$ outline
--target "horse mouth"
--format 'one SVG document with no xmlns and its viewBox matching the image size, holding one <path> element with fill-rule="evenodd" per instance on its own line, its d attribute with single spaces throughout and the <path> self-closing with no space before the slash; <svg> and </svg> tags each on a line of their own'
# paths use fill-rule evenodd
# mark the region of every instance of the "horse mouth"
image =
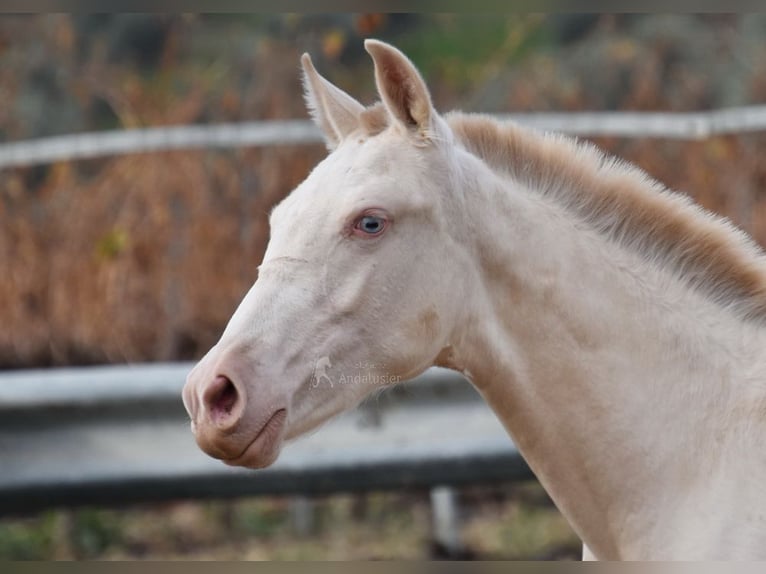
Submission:
<svg viewBox="0 0 766 574">
<path fill-rule="evenodd" d="M 287 411 L 284 407 L 274 412 L 268 420 L 256 434 L 252 441 L 247 445 L 239 455 L 233 458 L 222 459 L 225 464 L 232 466 L 239 466 L 251 468 L 263 468 L 272 464 L 278 456 L 284 435 L 285 424 L 287 419 Z"/>
</svg>

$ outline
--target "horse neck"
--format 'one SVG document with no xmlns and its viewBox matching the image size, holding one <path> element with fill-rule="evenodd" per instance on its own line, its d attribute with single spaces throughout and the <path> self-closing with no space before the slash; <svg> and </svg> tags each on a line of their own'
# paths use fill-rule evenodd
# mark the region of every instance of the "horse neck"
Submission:
<svg viewBox="0 0 766 574">
<path fill-rule="evenodd" d="M 466 373 L 496 412 L 547 491 L 591 550 L 600 558 L 659 557 L 694 551 L 702 536 L 689 542 L 679 539 L 674 529 L 714 501 L 736 506 L 737 489 L 746 488 L 724 478 L 751 457 L 743 454 L 748 421 L 756 415 L 765 421 L 763 396 L 764 366 L 756 349 L 766 348 L 763 332 L 693 291 L 666 271 L 627 251 L 573 220 L 562 209 L 492 172 L 471 156 L 466 156 L 463 209 L 469 223 L 465 240 L 475 263 L 473 289 L 449 356 L 443 363 Z"/>
</svg>

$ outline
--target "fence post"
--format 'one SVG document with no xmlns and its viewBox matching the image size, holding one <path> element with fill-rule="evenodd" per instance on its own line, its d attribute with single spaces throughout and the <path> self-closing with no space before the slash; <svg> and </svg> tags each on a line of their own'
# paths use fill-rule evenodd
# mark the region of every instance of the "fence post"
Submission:
<svg viewBox="0 0 766 574">
<path fill-rule="evenodd" d="M 294 533 L 301 537 L 306 536 L 313 533 L 315 524 L 314 509 L 313 501 L 309 497 L 301 495 L 297 495 L 290 498 L 289 505 L 289 513 L 291 526 Z"/>
<path fill-rule="evenodd" d="M 461 539 L 459 513 L 457 494 L 454 488 L 449 486 L 437 486 L 430 490 L 430 496 L 432 511 L 433 537 L 435 544 L 444 549 L 448 556 L 453 557 L 461 555 L 464 550 L 464 546 Z"/>
</svg>

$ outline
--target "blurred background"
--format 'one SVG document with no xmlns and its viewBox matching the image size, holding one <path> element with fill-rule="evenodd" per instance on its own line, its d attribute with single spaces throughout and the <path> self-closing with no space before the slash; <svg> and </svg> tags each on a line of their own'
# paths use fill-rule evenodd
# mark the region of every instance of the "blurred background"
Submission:
<svg viewBox="0 0 766 574">
<path fill-rule="evenodd" d="M 321 73 L 366 104 L 375 100 L 372 65 L 361 44 L 367 36 L 390 41 L 410 56 L 428 81 L 437 109 L 491 112 L 606 110 L 693 111 L 766 102 L 766 17 L 759 15 L 561 15 L 371 14 L 194 15 L 131 14 L 0 16 L 0 143 L 65 134 L 155 126 L 305 118 L 299 75 L 298 55 L 308 50 Z M 216 341 L 231 313 L 253 280 L 268 238 L 267 211 L 301 181 L 326 153 L 320 144 L 312 145 L 142 153 L 0 170 L 0 369 L 195 360 Z M 119 509 L 73 509 L 0 520 L 0 559 L 51 558 L 424 558 L 440 554 L 430 539 L 427 490 L 328 496 L 314 500 L 315 518 L 310 529 L 294 528 L 287 497 L 218 502 L 178 502 Z M 755 133 L 689 141 L 637 138 L 594 138 L 598 145 L 635 163 L 672 188 L 687 192 L 708 208 L 730 217 L 764 245 L 766 230 L 766 135 Z M 578 557 L 578 540 L 536 483 L 465 488 L 460 491 L 465 558 Z"/>
</svg>

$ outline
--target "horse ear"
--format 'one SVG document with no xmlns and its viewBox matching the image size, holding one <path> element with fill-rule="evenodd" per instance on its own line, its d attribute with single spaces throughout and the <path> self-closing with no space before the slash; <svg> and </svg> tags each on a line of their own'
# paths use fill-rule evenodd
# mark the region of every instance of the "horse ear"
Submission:
<svg viewBox="0 0 766 574">
<path fill-rule="evenodd" d="M 326 144 L 329 150 L 333 150 L 347 135 L 359 126 L 359 117 L 364 108 L 359 102 L 321 76 L 314 67 L 309 55 L 305 52 L 301 58 L 303 74 L 304 95 L 307 107 L 314 121 L 324 134 Z"/>
<path fill-rule="evenodd" d="M 415 67 L 409 59 L 397 49 L 390 45 L 373 39 L 367 39 L 364 44 L 365 48 L 372 57 L 374 63 L 377 88 L 385 106 L 393 116 L 407 127 L 416 129 L 422 134 L 426 134 L 431 126 L 432 115 L 434 112 L 429 92 L 424 81 Z"/>
</svg>

